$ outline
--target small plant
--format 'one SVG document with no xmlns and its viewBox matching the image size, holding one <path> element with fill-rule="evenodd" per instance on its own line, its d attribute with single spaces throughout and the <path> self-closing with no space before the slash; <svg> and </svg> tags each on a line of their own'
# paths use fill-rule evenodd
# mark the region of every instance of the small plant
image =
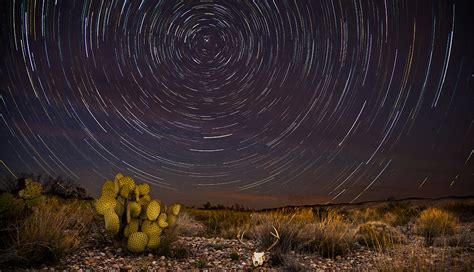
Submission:
<svg viewBox="0 0 474 272">
<path fill-rule="evenodd" d="M 203 259 L 201 258 L 197 260 L 196 263 L 196 267 L 199 268 L 205 268 L 206 266 L 206 261 Z"/>
<path fill-rule="evenodd" d="M 173 256 L 178 259 L 183 259 L 188 257 L 189 256 L 189 252 L 188 251 L 185 247 L 181 246 L 180 246 L 176 248 L 175 247 Z"/>
<path fill-rule="evenodd" d="M 240 255 L 236 252 L 234 251 L 230 253 L 230 256 L 229 256 L 232 261 L 236 261 L 240 259 Z"/>
<path fill-rule="evenodd" d="M 457 220 L 451 213 L 435 208 L 429 208 L 421 212 L 421 213 L 416 222 L 416 232 L 424 237 L 427 245 L 433 245 L 434 238 L 446 235 L 453 234 L 455 229 L 457 225 Z"/>
<path fill-rule="evenodd" d="M 217 243 L 218 244 L 212 244 L 212 248 L 216 250 L 221 250 L 225 247 L 221 244 Z"/>
<path fill-rule="evenodd" d="M 405 241 L 405 237 L 398 231 L 394 228 L 382 222 L 368 222 L 360 226 L 357 232 L 357 238 L 358 242 L 367 246 L 371 248 L 383 250 L 396 244 L 402 243 Z"/>
<path fill-rule="evenodd" d="M 118 173 L 115 177 L 114 181 L 106 180 L 102 187 L 102 193 L 100 198 L 96 200 L 95 205 L 97 213 L 104 216 L 105 229 L 111 233 L 116 235 L 116 240 L 120 241 L 126 238 L 128 250 L 135 253 L 143 252 L 146 249 L 157 249 L 160 245 L 161 240 L 161 235 L 164 229 L 175 225 L 177 216 L 180 211 L 180 204 L 175 204 L 163 209 L 160 200 L 156 199 L 152 200 L 151 196 L 149 195 L 150 187 L 148 183 L 136 184 L 131 177 Z"/>
</svg>

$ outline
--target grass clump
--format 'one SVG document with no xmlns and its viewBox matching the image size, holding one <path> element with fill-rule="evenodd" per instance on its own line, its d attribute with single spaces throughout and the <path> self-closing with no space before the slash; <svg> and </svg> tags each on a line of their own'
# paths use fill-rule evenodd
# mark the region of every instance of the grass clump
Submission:
<svg viewBox="0 0 474 272">
<path fill-rule="evenodd" d="M 207 264 L 205 260 L 201 258 L 197 260 L 196 263 L 196 267 L 202 269 L 200 268 L 205 268 Z"/>
<path fill-rule="evenodd" d="M 367 246 L 368 247 L 382 251 L 389 247 L 391 247 L 395 244 L 405 243 L 406 239 L 399 231 L 383 222 L 369 222 L 359 226 L 356 236 L 359 243 Z"/>
<path fill-rule="evenodd" d="M 321 219 L 321 220 L 305 226 L 302 231 L 304 234 L 301 240 L 301 243 L 304 249 L 311 252 L 316 252 L 323 257 L 328 258 L 334 258 L 337 256 L 343 256 L 350 252 L 354 245 L 355 241 L 355 234 L 353 224 L 346 222 L 337 212 L 330 212 L 327 217 Z"/>
<path fill-rule="evenodd" d="M 178 259 L 182 259 L 186 258 L 190 255 L 189 250 L 182 246 L 179 246 L 174 249 L 173 256 L 174 257 Z"/>
<path fill-rule="evenodd" d="M 416 222 L 416 232 L 420 235 L 424 237 L 427 245 L 433 245 L 434 238 L 442 236 L 453 234 L 457 225 L 457 221 L 456 217 L 449 212 L 436 208 L 428 208 L 420 213 L 420 215 Z"/>
</svg>

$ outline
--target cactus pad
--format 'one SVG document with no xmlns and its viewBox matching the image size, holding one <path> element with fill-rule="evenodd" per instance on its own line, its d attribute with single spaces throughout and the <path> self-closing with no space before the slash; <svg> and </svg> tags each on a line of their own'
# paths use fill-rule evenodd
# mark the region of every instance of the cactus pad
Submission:
<svg viewBox="0 0 474 272">
<path fill-rule="evenodd" d="M 139 220 L 137 219 L 132 219 L 130 223 L 124 228 L 124 235 L 125 237 L 129 237 L 132 234 L 138 232 L 139 226 Z"/>
<path fill-rule="evenodd" d="M 140 215 L 141 211 L 141 205 L 134 201 L 130 201 L 128 204 L 130 208 L 130 216 L 133 217 L 138 217 Z"/>
<path fill-rule="evenodd" d="M 152 235 L 148 235 L 148 242 L 147 246 L 149 249 L 153 249 L 158 247 L 160 243 L 160 235 L 158 234 L 150 234 Z"/>
<path fill-rule="evenodd" d="M 136 232 L 129 235 L 127 246 L 128 250 L 132 252 L 137 253 L 143 252 L 148 243 L 148 235 L 142 232 Z"/>
<path fill-rule="evenodd" d="M 154 200 L 148 204 L 146 212 L 149 220 L 153 221 L 157 219 L 160 213 L 160 204 L 158 201 Z"/>
<path fill-rule="evenodd" d="M 118 181 L 125 176 L 121 173 L 117 173 L 115 177 L 114 181 Z"/>
<path fill-rule="evenodd" d="M 181 204 L 172 204 L 170 207 L 171 214 L 175 215 L 176 217 L 179 214 L 181 206 L 179 205 Z"/>
<path fill-rule="evenodd" d="M 141 231 L 149 235 L 154 234 L 152 233 L 161 234 L 162 230 L 156 222 L 150 221 L 146 221 L 144 222 L 149 222 L 151 223 L 143 224 L 142 223 Z"/>
<path fill-rule="evenodd" d="M 118 215 L 112 210 L 110 210 L 104 214 L 105 225 L 105 229 L 109 231 L 114 234 L 118 233 L 118 232 L 120 228 L 120 221 Z"/>
<path fill-rule="evenodd" d="M 115 208 L 117 201 L 115 198 L 109 197 L 101 197 L 96 201 L 95 206 L 96 210 L 99 214 L 103 215 L 110 209 L 115 209 Z"/>
<path fill-rule="evenodd" d="M 140 195 L 144 196 L 142 195 L 148 195 L 150 191 L 150 185 L 146 183 L 142 183 L 138 185 L 139 190 L 140 194 Z"/>
<path fill-rule="evenodd" d="M 160 214 L 157 221 L 158 221 L 158 226 L 159 224 L 160 228 L 164 228 L 168 227 L 167 219 L 167 215 L 165 213 L 161 213 L 163 214 Z"/>
</svg>

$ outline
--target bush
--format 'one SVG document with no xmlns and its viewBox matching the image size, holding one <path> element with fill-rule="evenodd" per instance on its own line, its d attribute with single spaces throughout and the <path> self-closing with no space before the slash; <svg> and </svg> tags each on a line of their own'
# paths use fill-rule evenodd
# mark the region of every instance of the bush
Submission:
<svg viewBox="0 0 474 272">
<path fill-rule="evenodd" d="M 457 220 L 451 213 L 435 208 L 429 208 L 421 212 L 416 222 L 416 232 L 424 237 L 427 245 L 432 245 L 434 238 L 446 235 L 453 234 L 455 229 L 457 225 Z"/>
<path fill-rule="evenodd" d="M 382 250 L 389 247 L 393 246 L 394 244 L 405 243 L 406 239 L 399 231 L 392 227 L 382 222 L 368 222 L 359 226 L 356 236 L 359 243 L 363 244 L 371 248 Z"/>
<path fill-rule="evenodd" d="M 3 222 L 7 222 L 9 220 L 7 219 L 15 218 L 21 216 L 22 212 L 24 211 L 25 205 L 24 200 L 9 193 L 2 193 L 0 196 L 0 218 Z"/>
</svg>

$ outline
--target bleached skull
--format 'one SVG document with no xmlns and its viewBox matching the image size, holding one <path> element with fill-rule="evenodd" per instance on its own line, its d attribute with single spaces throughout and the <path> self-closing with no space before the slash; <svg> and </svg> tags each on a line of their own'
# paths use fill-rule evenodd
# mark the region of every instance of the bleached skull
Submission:
<svg viewBox="0 0 474 272">
<path fill-rule="evenodd" d="M 263 265 L 264 260 L 265 260 L 264 252 L 254 252 L 252 258 L 253 264 L 255 267 Z"/>
</svg>

